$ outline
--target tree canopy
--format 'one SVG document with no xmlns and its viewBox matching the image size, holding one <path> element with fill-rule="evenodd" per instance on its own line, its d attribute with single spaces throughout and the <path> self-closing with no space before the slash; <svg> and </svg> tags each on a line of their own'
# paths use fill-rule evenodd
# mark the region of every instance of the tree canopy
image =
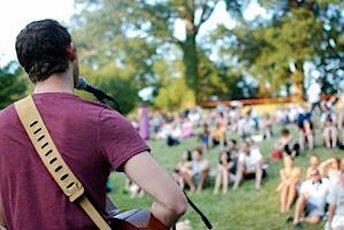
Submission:
<svg viewBox="0 0 344 230">
<path fill-rule="evenodd" d="M 28 81 L 26 77 L 22 74 L 22 69 L 17 67 L 16 63 L 11 62 L 4 67 L 0 69 L 0 109 L 4 108 L 15 101 L 20 99 L 26 95 L 26 91 L 29 85 L 28 86 Z"/>
<path fill-rule="evenodd" d="M 89 65 L 97 67 L 111 63 L 127 68 L 134 68 L 131 78 L 140 87 L 155 85 L 163 77 L 153 70 L 154 62 L 163 59 L 167 62 L 172 62 L 176 59 L 181 59 L 183 63 L 183 68 L 174 70 L 179 76 L 185 78 L 184 82 L 194 95 L 190 100 L 198 102 L 206 99 L 208 95 L 203 95 L 201 78 L 205 77 L 201 73 L 204 68 L 200 66 L 200 56 L 204 52 L 196 40 L 201 26 L 209 19 L 218 3 L 223 2 L 218 0 L 210 1 L 182 1 L 178 0 L 162 1 L 127 1 L 123 0 L 109 1 L 98 1 L 80 0 L 76 2 L 84 7 L 82 12 L 74 17 L 72 26 L 75 30 L 75 35 L 83 54 L 83 63 Z M 236 15 L 240 15 L 241 5 L 236 1 L 226 0 L 227 10 Z M 184 32 L 184 38 L 178 38 L 174 35 L 179 32 Z M 183 22 L 183 26 L 176 27 L 177 20 Z"/>
<path fill-rule="evenodd" d="M 305 75 L 303 69 L 304 64 L 310 61 L 315 63 L 316 69 L 322 72 L 322 81 L 329 83 L 331 80 L 331 75 L 344 76 L 340 71 L 343 67 L 343 27 L 339 25 L 343 24 L 343 4 L 339 1 L 284 1 L 262 0 L 260 2 L 266 11 L 269 12 L 269 17 L 264 18 L 258 17 L 255 19 L 255 23 L 242 23 L 231 30 L 221 27 L 218 28 L 216 33 L 213 37 L 214 41 L 221 40 L 225 44 L 221 49 L 221 55 L 235 57 L 241 68 L 243 68 L 253 75 L 262 84 L 269 83 L 270 90 L 269 94 L 278 94 L 281 87 L 299 84 L 303 87 L 304 80 Z M 331 87 L 327 89 L 328 93 L 333 93 L 338 85 L 333 80 L 332 83 L 327 85 Z"/>
<path fill-rule="evenodd" d="M 189 107 L 212 98 L 229 99 L 300 94 L 308 87 L 309 83 L 314 77 L 313 72 L 317 71 L 323 83 L 325 93 L 333 93 L 344 88 L 344 72 L 343 68 L 344 44 L 343 26 L 344 22 L 344 3 L 339 0 L 245 0 L 241 1 L 229 0 L 135 0 L 131 1 L 121 0 L 75 0 L 76 6 L 80 11 L 72 17 L 68 26 L 77 45 L 82 75 L 91 77 L 88 81 L 102 88 L 118 100 L 124 113 L 129 113 L 142 99 L 138 95 L 141 89 L 150 88 L 153 96 L 149 101 L 155 108 L 177 109 L 183 107 Z M 10 73 L 4 68 L 1 73 L 6 76 Z M 13 91 L 12 99 L 18 93 Z M 0 85 L 7 85 L 4 80 Z M 88 98 L 92 97 L 81 92 Z"/>
</svg>

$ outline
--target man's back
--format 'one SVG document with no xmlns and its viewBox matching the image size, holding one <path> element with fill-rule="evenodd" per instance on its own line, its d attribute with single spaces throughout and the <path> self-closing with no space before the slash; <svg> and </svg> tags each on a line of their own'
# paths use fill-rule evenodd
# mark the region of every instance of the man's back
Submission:
<svg viewBox="0 0 344 230">
<path fill-rule="evenodd" d="M 82 183 L 86 189 L 86 193 L 98 210 L 104 210 L 105 204 L 105 184 L 111 168 L 117 169 L 132 156 L 149 149 L 132 126 L 117 113 L 101 105 L 83 100 L 74 95 L 66 93 L 46 93 L 33 95 L 35 102 L 61 155 Z M 8 229 L 97 229 L 92 222 L 77 204 L 71 204 L 50 175 L 38 156 L 18 119 L 14 107 L 12 106 L 0 112 L 0 188 Z"/>
</svg>

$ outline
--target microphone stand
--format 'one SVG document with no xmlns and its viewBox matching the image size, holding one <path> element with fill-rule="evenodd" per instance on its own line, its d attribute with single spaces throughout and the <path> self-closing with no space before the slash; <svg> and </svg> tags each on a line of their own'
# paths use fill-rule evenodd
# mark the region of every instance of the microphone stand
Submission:
<svg viewBox="0 0 344 230">
<path fill-rule="evenodd" d="M 113 102 L 114 104 L 114 109 L 121 113 L 119 103 L 112 97 L 104 93 L 99 93 L 93 92 L 95 93 L 91 93 L 97 98 L 97 100 L 103 104 L 108 105 L 105 100 L 106 99 Z"/>
</svg>

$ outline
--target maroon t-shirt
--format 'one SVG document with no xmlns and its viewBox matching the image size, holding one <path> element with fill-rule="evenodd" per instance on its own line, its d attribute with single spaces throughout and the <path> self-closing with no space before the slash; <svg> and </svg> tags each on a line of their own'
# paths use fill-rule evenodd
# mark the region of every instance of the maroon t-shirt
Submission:
<svg viewBox="0 0 344 230">
<path fill-rule="evenodd" d="M 150 150 L 138 133 L 126 119 L 118 113 L 101 104 L 84 100 L 75 95 L 66 93 L 45 93 L 43 94 L 33 94 L 34 100 L 59 151 L 63 158 L 85 187 L 86 193 L 99 209 L 104 210 L 106 193 L 105 185 L 111 169 L 120 170 L 122 165 L 133 155 Z M 93 223 L 80 207 L 75 203 L 70 203 L 44 166 L 24 130 L 19 120 L 13 104 L 0 112 L 0 194 L 2 198 L 6 221 L 9 229 L 60 229 L 97 229 Z"/>
</svg>

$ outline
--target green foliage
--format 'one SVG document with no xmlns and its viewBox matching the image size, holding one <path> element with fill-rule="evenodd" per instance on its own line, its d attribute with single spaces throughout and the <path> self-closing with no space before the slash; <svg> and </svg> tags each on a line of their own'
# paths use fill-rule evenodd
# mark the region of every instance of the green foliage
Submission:
<svg viewBox="0 0 344 230">
<path fill-rule="evenodd" d="M 88 76 L 88 80 L 89 80 L 91 84 L 101 89 L 108 94 L 114 98 L 118 103 L 120 107 L 120 111 L 124 114 L 126 114 L 133 110 L 139 101 L 138 90 L 132 80 L 131 76 L 132 72 L 128 71 L 121 71 L 114 65 L 109 64 L 103 67 L 95 72 L 91 70 L 86 67 L 81 67 L 82 71 L 82 75 Z M 82 96 L 90 99 L 97 100 L 93 96 L 87 93 L 83 92 L 77 92 Z M 115 104 L 110 101 L 106 100 L 106 101 L 111 107 L 115 108 Z"/>
<path fill-rule="evenodd" d="M 186 85 L 185 80 L 182 76 L 178 78 L 172 78 L 168 79 L 167 85 L 165 87 L 161 87 L 156 98 L 155 97 L 154 105 L 159 109 L 164 109 L 177 110 L 181 108 L 184 108 L 191 107 L 195 104 L 193 95 L 194 96 L 193 92 L 189 89 L 188 89 Z"/>
<path fill-rule="evenodd" d="M 3 68 L 0 68 L 0 109 L 4 108 L 10 104 L 22 98 L 26 95 L 26 91 L 28 87 L 28 80 L 22 73 L 22 69 L 14 66 L 11 62 L 8 65 Z M 14 71 L 10 71 L 13 70 L 14 68 Z"/>
<path fill-rule="evenodd" d="M 158 59 L 154 64 L 153 68 L 156 75 L 157 82 L 156 83 L 155 97 L 153 102 L 156 109 L 164 109 L 177 110 L 183 107 L 189 107 L 195 104 L 194 96 L 191 90 L 187 86 L 183 75 L 183 71 L 184 67 L 182 62 L 177 60 L 173 61 L 167 62 L 163 59 Z"/>
<path fill-rule="evenodd" d="M 242 14 L 251 1 L 247 0 L 243 1 L 227 0 L 225 2 L 228 12 L 237 25 L 232 30 L 218 24 L 215 33 L 199 34 L 200 29 L 214 12 L 220 0 L 194 1 L 169 0 L 165 1 L 138 1 L 114 0 L 108 1 L 76 0 L 82 12 L 74 16 L 72 22 L 73 36 L 79 49 L 81 63 L 96 72 L 108 65 L 114 65 L 118 75 L 128 77 L 134 88 L 139 89 L 152 85 L 156 90 L 155 95 L 159 95 L 159 107 L 175 106 L 180 103 L 168 103 L 168 89 L 160 89 L 167 85 L 162 82 L 177 75 L 184 77 L 184 82 L 197 103 L 208 99 L 210 95 L 233 95 L 234 89 L 238 98 L 245 96 L 257 96 L 255 86 L 250 85 L 238 86 L 237 83 L 248 77 L 253 77 L 262 85 L 269 82 L 273 91 L 271 96 L 277 95 L 282 87 L 289 87 L 303 82 L 304 78 L 302 67 L 305 61 L 313 61 L 324 75 L 328 72 L 337 77 L 344 55 L 343 48 L 343 4 L 340 0 L 292 1 L 263 0 L 257 1 L 267 11 L 268 17 L 260 15 L 251 21 L 246 20 Z M 166 62 L 162 66 L 171 67 L 175 61 L 181 61 L 182 66 L 178 68 L 175 74 L 157 68 L 157 62 Z M 326 86 L 338 86 L 340 79 L 332 77 Z M 174 33 L 177 29 L 185 34 L 185 38 L 177 38 Z M 182 21 L 186 27 L 174 28 L 177 20 Z M 297 71 L 291 74 L 290 67 L 291 62 L 295 63 Z M 250 93 L 243 95 L 247 88 Z"/>
<path fill-rule="evenodd" d="M 135 69 L 136 73 L 132 77 L 138 88 L 154 85 L 158 87 L 155 83 L 157 75 L 152 69 L 153 63 L 166 54 L 160 52 L 161 47 L 167 43 L 177 45 L 183 53 L 184 74 L 187 85 L 195 94 L 196 101 L 200 101 L 200 94 L 198 58 L 197 54 L 200 49 L 196 43 L 196 39 L 200 26 L 208 20 L 219 0 L 207 1 L 182 1 L 178 0 L 160 1 L 126 1 L 124 0 L 102 1 L 78 0 L 77 2 L 82 8 L 81 14 L 74 16 L 72 26 L 74 30 L 74 37 L 78 44 L 82 63 L 97 68 L 107 64 L 109 61 L 130 69 Z M 185 24 L 185 32 L 186 36 L 185 40 L 178 40 L 174 35 L 174 29 L 176 20 L 182 20 Z M 237 1 L 231 0 L 226 1 L 229 10 L 239 15 L 242 6 Z M 196 18 L 196 13 L 200 13 L 200 18 Z"/>
<path fill-rule="evenodd" d="M 328 45 L 331 41 L 337 41 L 341 36 L 338 34 L 343 34 L 343 27 L 339 28 L 340 23 L 343 19 L 343 16 L 336 12 L 344 7 L 339 5 L 339 1 L 281 1 L 267 0 L 261 2 L 262 6 L 271 13 L 272 18 L 256 18 L 257 22 L 253 23 L 249 22 L 240 24 L 232 30 L 228 30 L 223 27 L 218 28 L 217 32 L 213 36 L 213 40 L 222 40 L 225 44 L 221 50 L 221 55 L 234 58 L 240 63 L 238 70 L 244 72 L 248 72 L 257 78 L 261 83 L 269 82 L 276 93 L 281 86 L 289 86 L 295 83 L 303 83 L 304 78 L 302 70 L 303 63 L 307 61 L 315 61 L 318 65 L 318 69 L 323 69 L 324 72 L 335 71 L 339 69 L 340 65 L 328 67 L 318 61 L 328 62 L 332 59 L 333 63 L 338 63 L 344 54 L 340 49 L 340 44 L 336 43 L 332 42 L 332 46 Z M 291 74 L 289 66 L 291 62 L 296 63 L 297 72 Z"/>
</svg>

